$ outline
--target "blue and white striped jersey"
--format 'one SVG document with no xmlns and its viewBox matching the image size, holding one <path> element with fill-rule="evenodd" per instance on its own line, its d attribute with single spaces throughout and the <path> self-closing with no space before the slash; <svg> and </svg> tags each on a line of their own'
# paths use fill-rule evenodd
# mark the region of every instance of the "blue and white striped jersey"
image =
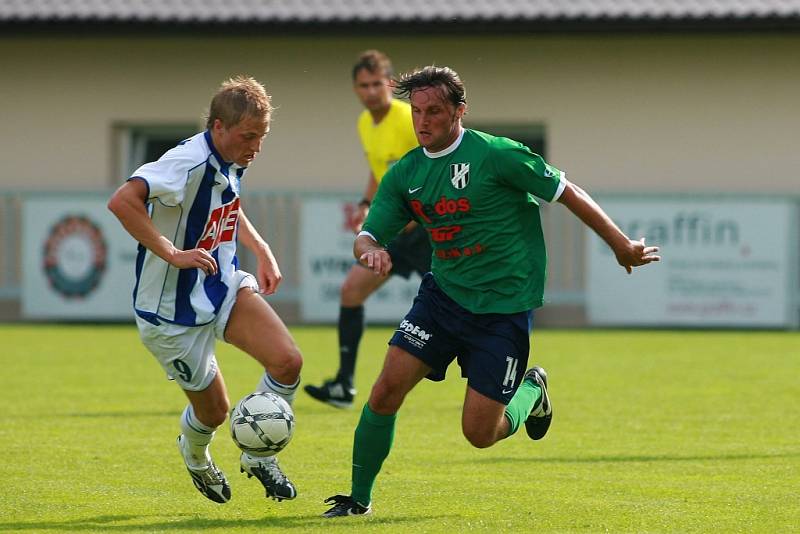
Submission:
<svg viewBox="0 0 800 534">
<path fill-rule="evenodd" d="M 217 275 L 208 276 L 200 269 L 179 269 L 170 265 L 145 247 L 139 245 L 136 263 L 136 282 L 133 295 L 135 312 L 140 317 L 156 324 L 161 321 L 190 326 L 202 325 L 213 321 L 222 303 L 237 267 L 236 248 L 240 200 L 240 181 L 246 169 L 233 163 L 226 163 L 215 148 L 209 131 L 197 134 L 165 153 L 159 160 L 143 165 L 133 173 L 130 179 L 143 179 L 148 187 L 148 208 L 152 221 L 161 234 L 171 240 L 178 249 L 205 248 L 214 257 L 219 267 Z"/>
</svg>

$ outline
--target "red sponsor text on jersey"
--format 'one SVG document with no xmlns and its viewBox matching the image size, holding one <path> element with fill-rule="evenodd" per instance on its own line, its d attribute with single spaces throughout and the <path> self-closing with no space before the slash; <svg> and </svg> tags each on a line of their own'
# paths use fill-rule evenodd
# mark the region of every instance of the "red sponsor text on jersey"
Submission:
<svg viewBox="0 0 800 534">
<path fill-rule="evenodd" d="M 432 241 L 439 243 L 440 242 L 450 241 L 453 240 L 454 236 L 462 230 L 462 226 L 458 225 L 452 226 L 446 226 L 435 228 L 427 228 L 427 229 L 431 236 Z"/>
<path fill-rule="evenodd" d="M 445 260 L 456 259 L 456 258 L 467 257 L 483 253 L 485 251 L 486 247 L 480 244 L 475 245 L 462 248 L 436 249 L 434 253 L 437 258 Z"/>
<path fill-rule="evenodd" d="M 229 203 L 213 210 L 210 215 L 202 235 L 196 247 L 211 251 L 217 248 L 221 242 L 234 241 L 239 214 L 240 199 L 238 198 Z"/>
<path fill-rule="evenodd" d="M 431 215 L 435 214 L 441 217 L 454 214 L 458 212 L 468 212 L 472 209 L 468 198 L 464 197 L 456 199 L 449 199 L 443 196 L 431 207 L 424 205 L 420 200 L 411 200 L 410 205 L 414 214 L 427 223 L 432 223 Z"/>
</svg>

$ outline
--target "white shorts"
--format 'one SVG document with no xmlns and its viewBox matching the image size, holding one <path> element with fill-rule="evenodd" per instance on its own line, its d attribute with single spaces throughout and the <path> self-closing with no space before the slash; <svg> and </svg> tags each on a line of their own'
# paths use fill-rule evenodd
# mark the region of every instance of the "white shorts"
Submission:
<svg viewBox="0 0 800 534">
<path fill-rule="evenodd" d="M 239 290 L 243 288 L 251 288 L 257 292 L 259 286 L 253 275 L 244 271 L 236 271 L 216 318 L 213 322 L 202 326 L 186 326 L 163 322 L 157 326 L 139 317 L 136 320 L 141 340 L 147 349 L 155 356 L 170 379 L 174 379 L 182 389 L 190 391 L 201 391 L 207 388 L 216 376 L 217 370 L 217 362 L 214 349 L 216 339 L 224 340 L 224 333 Z"/>
</svg>

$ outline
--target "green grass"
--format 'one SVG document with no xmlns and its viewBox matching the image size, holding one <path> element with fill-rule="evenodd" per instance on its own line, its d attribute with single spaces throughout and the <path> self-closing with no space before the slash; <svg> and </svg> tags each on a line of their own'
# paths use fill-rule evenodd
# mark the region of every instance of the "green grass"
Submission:
<svg viewBox="0 0 800 534">
<path fill-rule="evenodd" d="M 460 412 L 465 386 L 454 367 L 444 383 L 424 382 L 411 394 L 400 413 L 394 448 L 377 481 L 373 517 L 323 520 L 323 498 L 348 491 L 352 435 L 360 410 L 337 411 L 299 394 L 295 406 L 298 424 L 294 440 L 281 456 L 282 465 L 300 489 L 298 500 L 280 503 L 265 500 L 259 484 L 238 474 L 237 451 L 222 428 L 211 450 L 231 481 L 234 499 L 223 507 L 206 500 L 193 488 L 173 444 L 185 398 L 140 344 L 134 326 L 7 326 L 0 326 L 0 406 L 0 473 L 4 483 L 0 498 L 0 532 L 493 532 L 797 532 L 800 510 L 800 334 L 779 332 L 543 331 L 534 335 L 534 359 L 548 369 L 556 417 L 548 437 L 532 443 L 523 432 L 487 450 L 472 449 L 460 433 Z M 305 357 L 304 382 L 318 382 L 334 371 L 336 338 L 334 328 L 292 328 Z M 255 362 L 226 345 L 218 353 L 233 402 L 251 390 L 261 374 Z M 358 370 L 359 404 L 363 403 L 382 362 L 390 329 L 370 328 L 364 338 Z"/>
</svg>

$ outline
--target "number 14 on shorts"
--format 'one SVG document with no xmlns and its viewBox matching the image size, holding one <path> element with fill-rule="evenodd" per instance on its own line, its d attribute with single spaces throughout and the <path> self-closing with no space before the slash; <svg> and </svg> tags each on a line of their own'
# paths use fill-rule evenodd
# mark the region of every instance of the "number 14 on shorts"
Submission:
<svg viewBox="0 0 800 534">
<path fill-rule="evenodd" d="M 504 389 L 506 387 L 513 388 L 515 380 L 517 373 L 517 367 L 518 359 L 511 356 L 506 357 L 507 366 L 503 384 Z"/>
</svg>

